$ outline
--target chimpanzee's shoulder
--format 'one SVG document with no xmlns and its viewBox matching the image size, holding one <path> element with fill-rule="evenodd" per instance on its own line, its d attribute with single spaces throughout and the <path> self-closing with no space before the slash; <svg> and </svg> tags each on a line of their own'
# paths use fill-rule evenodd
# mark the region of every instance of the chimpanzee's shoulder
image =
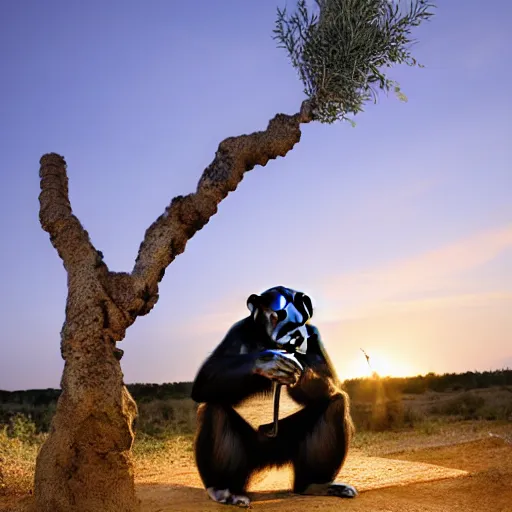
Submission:
<svg viewBox="0 0 512 512">
<path fill-rule="evenodd" d="M 234 323 L 227 332 L 225 337 L 228 338 L 232 337 L 239 338 L 248 339 L 254 337 L 255 325 L 252 317 L 249 316 Z"/>
<path fill-rule="evenodd" d="M 220 345 L 219 353 L 222 351 L 229 353 L 244 353 L 261 350 L 260 344 L 261 336 L 252 318 L 250 316 L 238 321 L 230 327 Z"/>
</svg>

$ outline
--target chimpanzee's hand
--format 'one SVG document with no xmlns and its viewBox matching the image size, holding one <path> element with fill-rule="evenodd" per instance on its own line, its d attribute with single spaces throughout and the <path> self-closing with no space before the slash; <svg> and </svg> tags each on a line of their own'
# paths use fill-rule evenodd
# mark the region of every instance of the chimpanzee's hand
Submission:
<svg viewBox="0 0 512 512">
<path fill-rule="evenodd" d="M 255 362 L 254 373 L 258 374 L 284 385 L 293 385 L 297 383 L 303 370 L 302 366 L 298 361 L 293 354 L 278 350 L 265 350 L 259 354 Z"/>
</svg>

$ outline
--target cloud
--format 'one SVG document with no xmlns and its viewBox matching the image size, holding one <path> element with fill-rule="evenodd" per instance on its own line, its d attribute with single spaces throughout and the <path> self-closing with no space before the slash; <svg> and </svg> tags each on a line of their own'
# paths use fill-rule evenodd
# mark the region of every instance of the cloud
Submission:
<svg viewBox="0 0 512 512">
<path fill-rule="evenodd" d="M 512 301 L 512 292 L 492 292 L 488 293 L 480 293 L 453 295 L 449 295 L 431 298 L 396 301 L 387 301 L 383 303 L 374 304 L 365 308 L 365 315 L 372 316 L 381 316 L 393 314 L 400 314 L 435 310 L 439 309 L 481 307 L 491 305 L 497 302 Z"/>
<path fill-rule="evenodd" d="M 386 307 L 405 307 L 406 302 L 411 307 L 424 307 L 459 302 L 465 302 L 479 300 L 488 300 L 490 295 L 482 295 L 475 291 L 469 295 L 460 295 L 460 290 L 467 276 L 483 265 L 493 260 L 512 246 L 512 225 L 501 228 L 480 233 L 441 248 L 424 253 L 412 258 L 395 262 L 391 264 L 360 272 L 352 273 L 326 279 L 321 286 L 326 302 L 333 305 L 322 315 L 324 320 L 350 316 L 360 316 L 376 310 L 378 306 L 387 303 Z M 492 292 L 498 296 L 507 292 Z"/>
<path fill-rule="evenodd" d="M 317 304 L 316 321 L 324 325 L 350 319 L 373 318 L 453 308 L 483 307 L 512 300 L 512 288 L 508 288 L 505 282 L 500 289 L 481 290 L 467 285 L 473 283 L 468 278 L 475 270 L 494 259 L 512 246 L 512 225 L 480 233 L 411 258 L 359 272 L 327 277 L 315 286 L 322 302 Z M 181 332 L 218 342 L 235 322 L 248 314 L 245 304 L 246 295 L 242 289 L 221 297 L 198 313 L 200 320 L 187 320 L 179 325 Z"/>
</svg>

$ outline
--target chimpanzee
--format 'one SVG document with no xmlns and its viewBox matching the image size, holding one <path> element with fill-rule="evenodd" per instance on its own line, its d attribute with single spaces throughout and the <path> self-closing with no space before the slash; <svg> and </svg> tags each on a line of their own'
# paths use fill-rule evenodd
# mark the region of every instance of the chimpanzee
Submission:
<svg viewBox="0 0 512 512">
<path fill-rule="evenodd" d="M 350 417 L 348 396 L 340 387 L 338 378 L 322 343 L 318 329 L 308 322 L 313 313 L 312 301 L 306 294 L 278 285 L 259 295 L 252 294 L 246 302 L 251 314 L 233 325 L 224 338 L 200 369 L 195 379 L 191 395 L 194 401 L 201 403 L 198 410 L 198 427 L 195 443 L 196 463 L 204 485 L 210 498 L 220 503 L 250 506 L 250 500 L 245 494 L 250 477 L 255 472 L 266 467 L 292 464 L 294 472 L 293 492 L 301 494 L 328 495 L 351 498 L 358 494 L 353 486 L 333 482 L 344 462 L 354 428 Z M 289 396 L 303 408 L 278 422 L 277 436 L 273 437 L 266 435 L 264 425 L 256 431 L 232 408 L 254 394 L 270 394 L 274 382 L 286 386 Z"/>
</svg>

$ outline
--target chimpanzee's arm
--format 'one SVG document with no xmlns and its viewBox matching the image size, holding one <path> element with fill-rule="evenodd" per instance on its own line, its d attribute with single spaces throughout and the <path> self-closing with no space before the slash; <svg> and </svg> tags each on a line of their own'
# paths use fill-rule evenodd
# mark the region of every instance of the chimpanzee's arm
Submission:
<svg viewBox="0 0 512 512">
<path fill-rule="evenodd" d="M 335 371 L 329 358 L 324 348 L 317 328 L 308 324 L 309 337 L 307 354 L 303 355 L 298 355 L 297 358 L 305 367 L 303 372 L 297 384 L 292 387 L 288 387 L 288 393 L 295 401 L 303 405 L 306 405 L 329 400 L 340 393 L 341 386 Z"/>
<path fill-rule="evenodd" d="M 194 381 L 191 396 L 193 400 L 197 402 L 222 403 L 234 405 L 250 395 L 270 390 L 271 385 L 270 381 L 261 375 L 257 375 L 254 371 L 256 360 L 260 352 L 257 347 L 257 342 L 254 337 L 253 327 L 246 320 L 235 324 L 212 354 L 201 367 Z"/>
</svg>

